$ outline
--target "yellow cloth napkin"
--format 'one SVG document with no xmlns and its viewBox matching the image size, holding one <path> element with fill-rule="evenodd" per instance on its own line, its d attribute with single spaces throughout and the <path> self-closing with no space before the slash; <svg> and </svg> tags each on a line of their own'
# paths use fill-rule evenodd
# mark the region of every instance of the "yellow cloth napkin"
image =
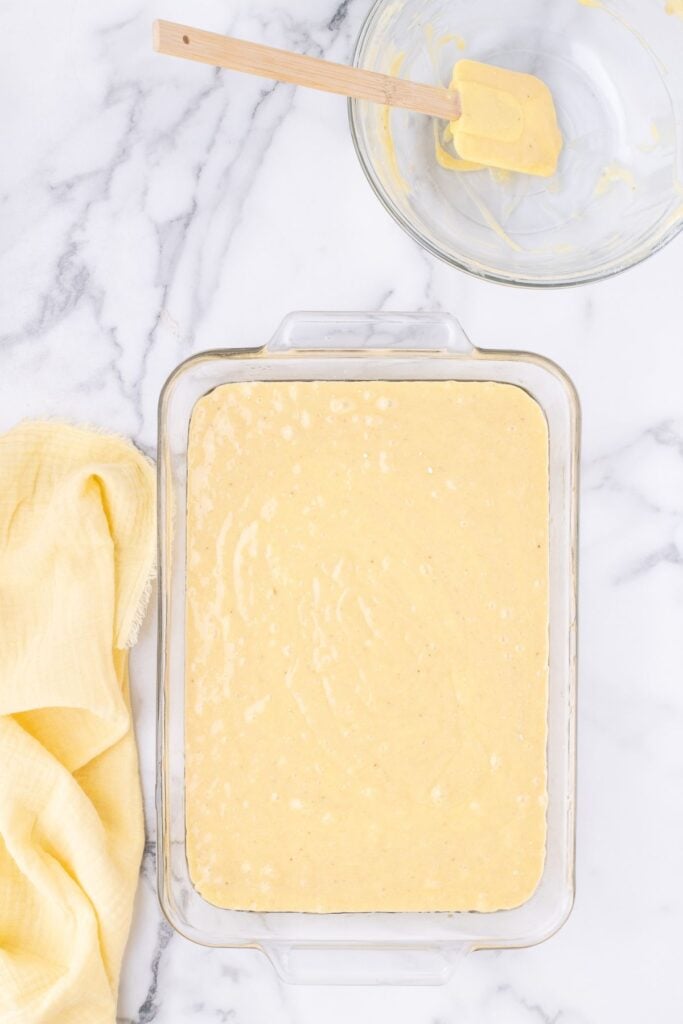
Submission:
<svg viewBox="0 0 683 1024">
<path fill-rule="evenodd" d="M 151 465 L 133 446 L 121 439 L 54 423 L 24 423 L 0 438 L 0 1022 L 6 1024 L 111 1024 L 115 1020 L 118 976 L 129 927 L 143 843 L 143 819 L 136 750 L 129 705 L 126 648 L 134 642 L 148 592 L 154 557 L 154 477 Z"/>
</svg>

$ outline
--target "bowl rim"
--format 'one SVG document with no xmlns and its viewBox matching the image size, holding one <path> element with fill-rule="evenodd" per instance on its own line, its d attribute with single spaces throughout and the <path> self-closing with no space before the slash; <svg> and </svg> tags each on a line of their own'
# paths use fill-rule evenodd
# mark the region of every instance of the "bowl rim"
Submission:
<svg viewBox="0 0 683 1024">
<path fill-rule="evenodd" d="M 541 278 L 535 276 L 509 272 L 487 267 L 467 258 L 454 256 L 432 242 L 393 202 L 379 180 L 371 160 L 362 143 L 359 125 L 359 111 L 364 101 L 349 97 L 347 104 L 349 127 L 354 148 L 363 172 L 375 195 L 385 210 L 404 231 L 425 250 L 450 266 L 476 278 L 498 284 L 538 289 L 568 288 L 609 279 L 644 262 L 667 245 L 683 231 L 683 196 L 681 200 L 680 216 L 658 235 L 650 245 L 626 258 L 619 259 L 601 268 L 584 273 Z M 393 0 L 374 0 L 360 28 L 353 51 L 352 64 L 356 67 L 363 67 L 362 59 L 369 34 L 380 14 Z"/>
</svg>

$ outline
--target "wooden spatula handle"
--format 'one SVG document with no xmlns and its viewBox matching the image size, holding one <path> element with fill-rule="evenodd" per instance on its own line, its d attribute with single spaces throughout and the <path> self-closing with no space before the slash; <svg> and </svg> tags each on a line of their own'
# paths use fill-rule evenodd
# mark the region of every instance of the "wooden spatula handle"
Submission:
<svg viewBox="0 0 683 1024">
<path fill-rule="evenodd" d="M 277 80 L 411 110 L 449 120 L 459 117 L 460 109 L 458 94 L 442 88 L 411 82 L 387 75 L 351 67 L 242 40 L 163 20 L 154 22 L 154 48 L 159 52 Z"/>
</svg>

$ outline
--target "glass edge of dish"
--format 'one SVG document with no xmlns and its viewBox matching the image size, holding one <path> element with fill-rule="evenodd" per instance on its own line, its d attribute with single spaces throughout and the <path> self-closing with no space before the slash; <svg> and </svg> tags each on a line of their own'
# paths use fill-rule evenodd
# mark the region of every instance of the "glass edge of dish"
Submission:
<svg viewBox="0 0 683 1024">
<path fill-rule="evenodd" d="M 213 360 L 229 362 L 240 357 L 280 361 L 284 354 L 268 352 L 265 345 L 257 347 L 227 347 L 200 351 L 183 360 L 172 369 L 161 388 L 158 405 L 158 536 L 158 609 L 157 638 L 156 775 L 155 814 L 157 826 L 157 861 L 156 868 L 158 900 L 164 917 L 174 930 L 196 944 L 219 948 L 255 948 L 268 955 L 267 945 L 296 946 L 298 940 L 243 935 L 217 936 L 177 915 L 165 850 L 170 838 L 166 819 L 169 796 L 166 711 L 168 676 L 166 664 L 167 640 L 163 604 L 168 595 L 165 583 L 168 537 L 166 523 L 168 508 L 166 455 L 169 401 L 173 387 L 185 372 L 202 363 Z M 506 937 L 502 940 L 458 937 L 411 938 L 411 944 L 449 949 L 467 945 L 470 951 L 481 949 L 528 948 L 546 941 L 562 928 L 571 914 L 575 898 L 576 806 L 577 778 L 576 750 L 577 652 L 576 607 L 578 581 L 578 504 L 581 407 L 573 381 L 563 368 L 543 355 L 519 350 L 481 349 L 475 347 L 463 357 L 469 360 L 506 360 L 536 364 L 559 380 L 566 395 L 571 421 L 570 490 L 572 536 L 570 581 L 573 612 L 570 635 L 569 728 L 567 751 L 568 787 L 566 813 L 566 873 L 562 888 L 562 897 L 547 920 L 525 935 Z M 313 939 L 311 945 L 393 950 L 402 944 L 391 939 L 331 941 Z M 298 316 L 318 316 L 320 311 L 295 311 Z M 453 912 L 425 912 L 425 916 L 451 916 Z M 401 312 L 387 311 L 386 317 L 401 317 Z M 448 357 L 457 361 L 462 354 L 449 352 Z M 387 349 L 387 355 L 394 356 L 402 354 Z M 327 317 L 332 317 L 335 311 L 323 311 Z M 307 355 L 319 356 L 322 352 L 316 351 Z M 291 353 L 300 358 L 304 352 Z M 345 354 L 333 350 L 332 355 Z"/>
</svg>

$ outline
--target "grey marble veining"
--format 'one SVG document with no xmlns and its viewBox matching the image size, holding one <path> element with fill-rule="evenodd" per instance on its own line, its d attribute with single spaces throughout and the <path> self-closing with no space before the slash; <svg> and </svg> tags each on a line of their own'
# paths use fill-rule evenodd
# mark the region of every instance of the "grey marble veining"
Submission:
<svg viewBox="0 0 683 1024">
<path fill-rule="evenodd" d="M 149 832 L 132 933 L 122 975 L 118 1024 L 171 1024 L 177 1021 L 293 1024 L 391 1021 L 419 1024 L 628 1024 L 679 1020 L 683 998 L 678 949 L 683 915 L 681 785 L 683 781 L 683 647 L 680 640 L 683 611 L 683 295 L 680 284 L 683 239 L 622 277 L 575 291 L 534 293 L 485 285 L 455 272 L 420 251 L 385 214 L 369 190 L 352 150 L 343 101 L 152 55 L 150 21 L 158 15 L 346 61 L 371 0 L 195 0 L 112 0 L 106 4 L 7 1 L 4 18 L 3 147 L 0 175 L 0 426 L 5 429 L 24 416 L 51 416 L 91 423 L 132 436 L 151 455 L 155 449 L 157 398 L 165 376 L 185 356 L 210 346 L 264 343 L 291 309 L 446 309 L 459 316 L 475 345 L 537 350 L 563 364 L 579 388 L 584 420 L 581 543 L 580 678 L 577 903 L 570 921 L 556 937 L 536 949 L 474 954 L 444 988 L 396 990 L 287 988 L 258 952 L 202 949 L 169 932 L 156 903 L 154 861 L 154 607 L 132 660 L 135 715 Z M 31 36 L 34 45 L 28 72 L 23 40 Z"/>
</svg>

